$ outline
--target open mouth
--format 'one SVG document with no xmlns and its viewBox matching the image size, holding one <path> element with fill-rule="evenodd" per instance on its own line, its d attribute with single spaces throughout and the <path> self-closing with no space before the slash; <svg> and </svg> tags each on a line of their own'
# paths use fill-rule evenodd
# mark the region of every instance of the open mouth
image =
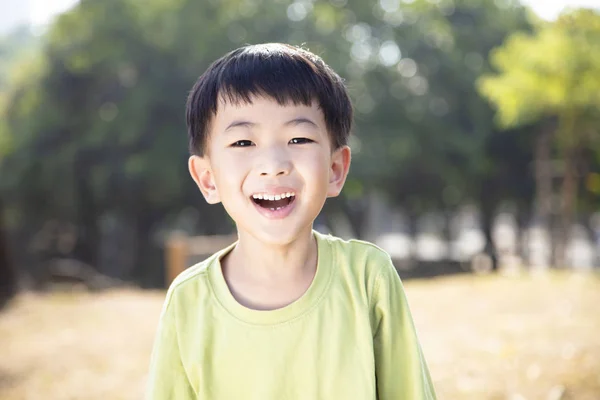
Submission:
<svg viewBox="0 0 600 400">
<path fill-rule="evenodd" d="M 295 194 L 290 192 L 277 195 L 256 194 L 252 196 L 252 200 L 260 207 L 274 211 L 282 209 L 290 205 L 295 199 Z"/>
</svg>

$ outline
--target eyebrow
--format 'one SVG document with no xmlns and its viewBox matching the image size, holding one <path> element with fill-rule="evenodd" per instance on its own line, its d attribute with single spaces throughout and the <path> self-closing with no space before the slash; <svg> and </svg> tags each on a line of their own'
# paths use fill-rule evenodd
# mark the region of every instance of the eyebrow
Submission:
<svg viewBox="0 0 600 400">
<path fill-rule="evenodd" d="M 318 126 L 315 122 L 308 118 L 304 117 L 300 117 L 287 121 L 283 126 L 289 126 L 293 125 L 293 126 L 305 123 L 310 125 L 314 127 L 314 128 L 318 128 Z M 251 128 L 256 126 L 258 124 L 245 120 L 235 120 L 226 127 L 225 132 L 231 129 L 238 127 L 247 127 Z"/>
<path fill-rule="evenodd" d="M 304 117 L 297 117 L 299 118 L 295 118 L 285 123 L 284 125 L 288 126 L 289 125 L 298 125 L 304 123 L 306 123 L 313 126 L 313 127 L 318 128 L 318 126 L 315 122 L 308 118 Z"/>
<path fill-rule="evenodd" d="M 225 132 L 233 128 L 242 126 L 247 127 L 252 127 L 256 125 L 256 124 L 249 121 L 241 120 L 235 120 L 226 127 Z"/>
</svg>

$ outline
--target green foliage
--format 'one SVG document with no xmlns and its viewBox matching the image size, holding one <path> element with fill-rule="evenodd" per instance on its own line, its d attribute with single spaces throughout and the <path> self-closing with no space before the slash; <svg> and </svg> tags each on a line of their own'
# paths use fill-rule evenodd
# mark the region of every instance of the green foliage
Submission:
<svg viewBox="0 0 600 400">
<path fill-rule="evenodd" d="M 538 24 L 533 34 L 515 33 L 500 47 L 493 52 L 492 63 L 499 73 L 486 75 L 479 80 L 479 90 L 498 108 L 497 118 L 499 125 L 505 128 L 517 127 L 546 120 L 556 121 L 557 129 L 553 133 L 554 147 L 563 167 L 561 172 L 560 231 L 562 236 L 556 244 L 555 263 L 561 265 L 564 261 L 564 245 L 567 233 L 570 229 L 577 203 L 583 203 L 579 194 L 581 172 L 597 166 L 593 153 L 599 154 L 600 136 L 600 34 L 600 12 L 585 8 L 565 13 L 555 22 Z M 588 174 L 586 185 L 588 199 L 595 196 L 594 174 Z M 539 187 L 551 187 L 544 184 L 542 176 L 549 176 L 556 172 L 540 170 Z M 536 160 L 539 166 L 550 160 Z M 539 205 L 544 200 L 540 192 Z"/>
<path fill-rule="evenodd" d="M 24 27 L 20 27 L 13 32 L 3 37 L 0 37 L 0 162 L 4 156 L 12 151 L 12 142 L 10 133 L 7 125 L 6 116 L 10 95 L 11 85 L 15 86 L 29 78 L 37 75 L 37 70 L 39 66 L 39 61 L 37 56 L 38 46 L 38 41 L 28 28 Z"/>
<path fill-rule="evenodd" d="M 501 43 L 510 31 L 528 28 L 523 8 L 499 7 L 500 1 L 450 1 L 416 1 L 409 5 L 396 2 L 381 2 L 379 7 L 364 9 L 351 5 L 356 14 L 356 22 L 346 29 L 346 38 L 350 40 L 350 60 L 346 68 L 348 72 L 357 110 L 357 139 L 361 144 L 353 170 L 357 177 L 371 187 L 383 188 L 393 201 L 413 211 L 423 211 L 429 208 L 453 207 L 466 201 L 480 201 L 482 181 L 494 178 L 492 168 L 502 165 L 502 159 L 491 160 L 487 147 L 492 137 L 498 133 L 492 121 L 492 111 L 477 91 L 474 83 L 480 74 L 488 69 L 486 61 L 489 50 Z M 385 49 L 396 45 L 402 55 L 398 63 L 387 63 Z M 504 196 L 513 196 L 508 189 Z"/>
<path fill-rule="evenodd" d="M 43 46 L 34 61 L 24 65 L 6 93 L 4 115 L 0 127 L 0 141 L 8 137 L 11 143 L 0 162 L 3 172 L 0 189 L 25 218 L 35 222 L 52 216 L 88 225 L 108 211 L 130 216 L 149 230 L 192 203 L 199 213 L 205 233 L 215 233 L 227 218 L 205 206 L 188 176 L 184 113 L 185 99 L 196 78 L 218 57 L 242 44 L 276 41 L 302 45 L 319 54 L 346 79 L 357 110 L 353 150 L 353 167 L 344 194 L 354 200 L 375 189 L 385 192 L 394 203 L 417 213 L 433 207 L 452 208 L 467 200 L 481 201 L 483 183 L 505 181 L 528 160 L 528 144 L 515 135 L 507 135 L 510 144 L 493 153 L 489 144 L 497 142 L 499 132 L 493 123 L 493 112 L 475 88 L 476 79 L 488 69 L 488 53 L 512 31 L 529 29 L 522 7 L 509 7 L 499 0 L 381 1 L 376 3 L 359 0 L 272 1 L 262 0 L 82 0 L 77 7 L 60 17 L 43 38 Z M 503 197 L 525 197 L 513 188 L 527 185 L 526 174 L 518 174 L 504 189 Z M 516 164 L 502 150 L 519 157 Z"/>
<path fill-rule="evenodd" d="M 573 123 L 588 125 L 587 118 L 597 118 L 600 105 L 600 14 L 592 10 L 578 10 L 562 16 L 557 22 L 541 24 L 533 35 L 518 33 L 511 36 L 502 47 L 495 50 L 492 55 L 492 64 L 501 73 L 483 77 L 479 84 L 481 92 L 498 108 L 498 121 L 504 127 L 514 127 L 534 122 L 546 117 L 558 117 L 562 143 L 569 145 L 591 132 L 590 127 L 576 131 Z"/>
</svg>

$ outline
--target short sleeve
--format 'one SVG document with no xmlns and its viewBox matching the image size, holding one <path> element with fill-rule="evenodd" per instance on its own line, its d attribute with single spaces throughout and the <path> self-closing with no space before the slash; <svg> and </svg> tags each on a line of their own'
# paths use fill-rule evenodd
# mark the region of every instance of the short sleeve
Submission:
<svg viewBox="0 0 600 400">
<path fill-rule="evenodd" d="M 387 261 L 381 267 L 374 286 L 371 310 L 375 328 L 374 335 L 374 344 L 378 400 L 435 400 L 436 398 L 429 371 L 423 355 L 402 283 L 388 256 Z"/>
<path fill-rule="evenodd" d="M 185 370 L 182 363 L 178 339 L 176 317 L 176 308 L 172 303 L 171 290 L 167 295 L 160 318 L 151 356 L 150 367 L 146 389 L 145 400 L 177 400 L 196 399 L 195 394 L 190 384 Z"/>
</svg>

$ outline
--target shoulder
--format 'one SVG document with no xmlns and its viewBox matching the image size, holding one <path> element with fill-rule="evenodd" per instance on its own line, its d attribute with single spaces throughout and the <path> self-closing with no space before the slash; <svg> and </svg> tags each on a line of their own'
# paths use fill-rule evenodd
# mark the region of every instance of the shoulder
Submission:
<svg viewBox="0 0 600 400">
<path fill-rule="evenodd" d="M 360 268 L 361 267 L 372 269 L 374 273 L 379 273 L 381 269 L 386 269 L 393 268 L 391 257 L 387 252 L 376 245 L 367 241 L 352 239 L 346 240 L 335 236 L 323 234 L 316 232 L 318 239 L 326 242 L 336 263 L 342 263 L 348 265 L 353 265 Z"/>
<path fill-rule="evenodd" d="M 222 252 L 221 250 L 203 261 L 193 265 L 182 272 L 173 280 L 168 289 L 164 306 L 166 308 L 172 303 L 176 302 L 181 299 L 187 299 L 188 302 L 193 298 L 195 298 L 204 293 L 205 294 L 209 292 L 209 271 L 212 265 L 216 263 Z"/>
<path fill-rule="evenodd" d="M 321 234 L 317 232 L 317 238 L 325 243 L 327 246 L 322 246 L 330 251 L 331 255 L 330 260 L 338 275 L 345 282 L 361 288 L 361 292 L 365 295 L 367 299 L 371 299 L 380 281 L 383 280 L 393 279 L 398 276 L 390 256 L 387 252 L 372 243 L 366 241 L 354 239 L 346 240 L 330 235 Z"/>
</svg>

